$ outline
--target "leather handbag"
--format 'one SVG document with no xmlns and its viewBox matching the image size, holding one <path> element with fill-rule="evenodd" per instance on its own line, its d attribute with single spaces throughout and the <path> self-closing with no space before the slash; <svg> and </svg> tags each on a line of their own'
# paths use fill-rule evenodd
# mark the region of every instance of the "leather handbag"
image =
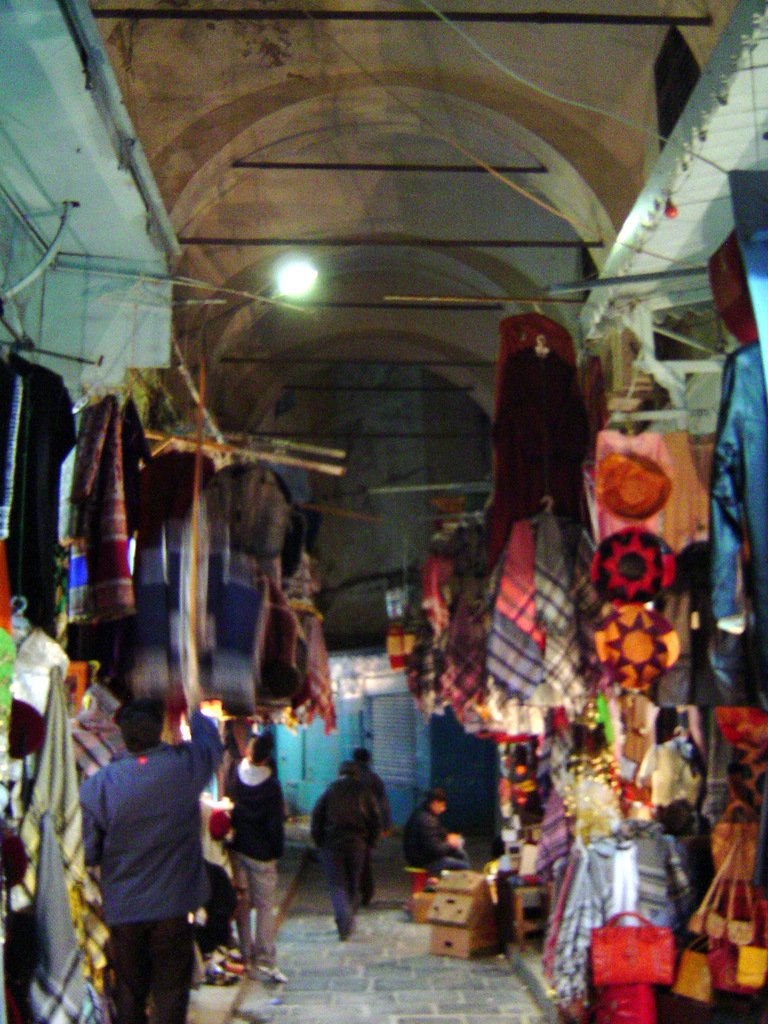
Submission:
<svg viewBox="0 0 768 1024">
<path fill-rule="evenodd" d="M 756 929 L 755 916 L 755 910 L 752 897 L 752 892 L 750 884 L 745 884 L 747 912 L 747 919 L 736 919 L 734 912 L 734 902 L 737 887 L 739 883 L 735 881 L 729 881 L 730 889 L 727 914 L 726 935 L 729 941 L 738 946 L 747 946 L 754 942 Z"/>
<path fill-rule="evenodd" d="M 754 990 L 752 986 L 742 984 L 738 981 L 737 974 L 738 952 L 742 947 L 737 947 L 726 941 L 713 943 L 707 956 L 714 989 L 740 995 L 746 995 L 753 994 Z"/>
<path fill-rule="evenodd" d="M 692 942 L 690 946 L 683 950 L 678 964 L 674 983 L 672 987 L 673 993 L 702 1003 L 711 1004 L 713 1000 L 712 980 L 707 958 L 707 949 L 708 943 L 706 938 L 700 937 Z"/>
<path fill-rule="evenodd" d="M 736 980 L 739 985 L 752 989 L 760 989 L 765 985 L 768 974 L 768 949 L 759 946 L 749 945 L 739 946 L 737 957 Z"/>
<path fill-rule="evenodd" d="M 639 914 L 632 912 L 625 912 L 613 916 L 602 926 L 592 930 L 590 951 L 593 982 L 596 987 L 642 983 L 649 984 L 671 985 L 674 979 L 675 955 L 674 937 L 671 928 L 656 926 Z M 617 923 L 623 918 L 632 918 L 640 923 L 636 926 L 623 926 Z"/>
<path fill-rule="evenodd" d="M 592 1021 L 596 1024 L 656 1024 L 657 1018 L 655 992 L 650 984 L 629 984 L 627 985 L 613 985 L 602 988 L 597 994 L 593 1009 Z"/>
</svg>

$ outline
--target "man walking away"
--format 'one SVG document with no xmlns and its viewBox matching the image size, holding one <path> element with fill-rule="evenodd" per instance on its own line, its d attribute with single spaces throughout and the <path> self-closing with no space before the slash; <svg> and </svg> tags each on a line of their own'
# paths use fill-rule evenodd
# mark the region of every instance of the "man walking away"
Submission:
<svg viewBox="0 0 768 1024">
<path fill-rule="evenodd" d="M 339 766 L 339 777 L 326 790 L 316 803 L 311 816 L 311 835 L 320 852 L 320 858 L 327 881 L 340 941 L 347 940 L 354 928 L 355 915 L 360 903 L 360 880 L 366 856 L 375 843 L 380 833 L 380 813 L 378 804 L 369 787 L 358 779 L 354 762 L 346 761 Z"/>
<path fill-rule="evenodd" d="M 405 825 L 403 836 L 404 855 L 407 865 L 426 869 L 430 876 L 437 876 L 444 870 L 467 870 L 470 866 L 465 850 L 463 838 L 460 834 L 447 832 L 440 821 L 440 817 L 447 808 L 447 797 L 443 788 L 435 787 L 427 791 L 426 800 L 414 810 Z"/>
<path fill-rule="evenodd" d="M 155 1020 L 164 1024 L 185 1024 L 193 965 L 193 926 L 188 916 L 206 902 L 209 892 L 201 845 L 200 795 L 219 765 L 223 750 L 216 726 L 197 709 L 190 716 L 191 740 L 173 745 L 160 742 L 165 712 L 161 701 L 140 699 L 124 706 L 116 716 L 127 750 L 83 782 L 80 787 L 86 864 L 99 865 L 104 917 L 110 929 L 115 983 L 116 1024 L 146 1024 L 147 1003 L 152 999 Z"/>
<path fill-rule="evenodd" d="M 390 805 L 383 780 L 370 766 L 371 754 L 366 748 L 358 747 L 353 752 L 353 759 L 356 766 L 359 779 L 370 788 L 379 805 L 382 834 L 387 835 L 392 826 Z M 360 883 L 361 895 L 361 905 L 368 906 L 371 902 L 374 892 L 374 885 L 372 861 L 372 849 L 368 847 Z"/>
</svg>

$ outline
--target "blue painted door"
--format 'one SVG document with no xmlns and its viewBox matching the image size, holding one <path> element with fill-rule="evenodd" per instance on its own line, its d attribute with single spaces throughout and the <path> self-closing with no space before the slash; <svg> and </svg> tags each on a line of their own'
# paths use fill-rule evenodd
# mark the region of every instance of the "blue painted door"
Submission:
<svg viewBox="0 0 768 1024">
<path fill-rule="evenodd" d="M 494 831 L 497 787 L 498 763 L 496 745 L 492 740 L 479 739 L 466 733 L 449 709 L 442 715 L 433 715 L 430 721 L 431 755 L 432 762 L 431 785 L 443 787 L 447 791 L 448 807 L 441 820 L 446 828 L 468 834 L 492 836 Z"/>
</svg>

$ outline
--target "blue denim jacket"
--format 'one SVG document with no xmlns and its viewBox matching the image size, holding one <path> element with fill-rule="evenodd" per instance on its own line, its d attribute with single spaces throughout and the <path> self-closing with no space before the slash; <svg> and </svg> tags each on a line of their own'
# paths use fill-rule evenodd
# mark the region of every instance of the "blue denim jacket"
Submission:
<svg viewBox="0 0 768 1024">
<path fill-rule="evenodd" d="M 223 749 L 215 724 L 197 710 L 190 718 L 191 741 L 175 745 L 162 743 L 141 754 L 123 753 L 80 785 L 86 864 L 100 866 L 104 916 L 108 925 L 159 920 L 182 916 L 199 908 L 208 899 L 208 883 L 202 854 L 199 797 L 221 760 Z"/>
<path fill-rule="evenodd" d="M 755 342 L 731 353 L 725 362 L 713 465 L 711 491 L 711 556 L 712 612 L 718 620 L 744 611 L 739 584 L 739 558 L 745 534 L 749 542 L 750 556 L 748 583 L 751 587 L 755 616 L 755 636 L 759 674 L 757 689 L 762 704 L 768 707 L 768 405 L 759 343 Z"/>
</svg>

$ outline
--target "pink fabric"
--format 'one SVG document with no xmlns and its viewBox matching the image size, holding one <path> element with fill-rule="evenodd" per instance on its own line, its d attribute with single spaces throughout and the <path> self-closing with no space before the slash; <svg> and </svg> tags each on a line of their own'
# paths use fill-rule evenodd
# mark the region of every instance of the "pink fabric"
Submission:
<svg viewBox="0 0 768 1024">
<path fill-rule="evenodd" d="M 645 432 L 632 436 L 626 435 L 616 430 L 606 429 L 598 433 L 596 444 L 596 465 L 607 455 L 614 453 L 624 455 L 639 455 L 650 459 L 657 463 L 672 480 L 672 492 L 670 500 L 674 499 L 675 488 L 674 467 L 663 435 L 657 433 Z M 644 520 L 627 520 L 612 514 L 597 502 L 598 542 L 629 525 L 633 525 L 653 533 L 660 533 L 661 514 L 658 513 Z"/>
<path fill-rule="evenodd" d="M 509 540 L 503 556 L 504 560 L 496 602 L 496 609 L 536 642 L 543 651 L 545 644 L 545 633 L 537 623 L 535 600 L 535 543 L 530 521 L 520 520 L 512 524 Z"/>
</svg>

